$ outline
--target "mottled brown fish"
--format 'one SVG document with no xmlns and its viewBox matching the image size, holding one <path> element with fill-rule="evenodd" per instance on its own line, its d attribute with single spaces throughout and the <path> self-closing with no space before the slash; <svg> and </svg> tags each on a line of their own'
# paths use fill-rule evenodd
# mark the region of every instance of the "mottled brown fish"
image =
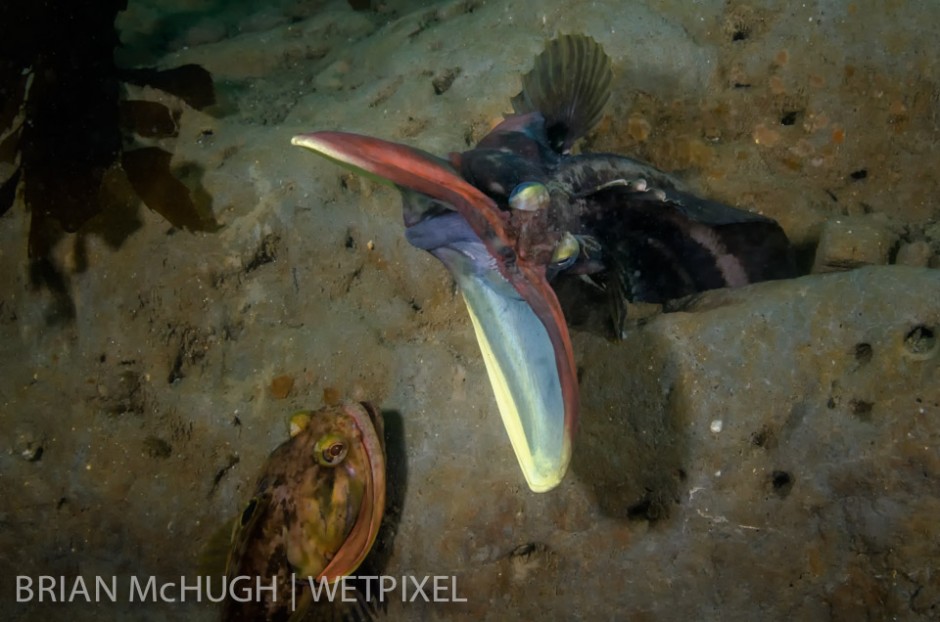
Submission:
<svg viewBox="0 0 940 622">
<path fill-rule="evenodd" d="M 244 603 L 237 592 L 223 604 L 223 621 L 300 620 L 313 599 L 306 579 L 334 581 L 355 571 L 372 548 L 384 513 L 386 476 L 382 417 L 378 409 L 367 403 L 345 402 L 315 411 L 302 411 L 291 417 L 291 438 L 274 450 L 263 467 L 250 500 L 235 525 L 226 567 L 226 576 L 230 585 L 245 585 Z M 277 590 L 256 590 L 256 576 L 264 586 L 276 585 Z M 251 581 L 236 582 L 235 577 L 252 577 Z"/>
</svg>

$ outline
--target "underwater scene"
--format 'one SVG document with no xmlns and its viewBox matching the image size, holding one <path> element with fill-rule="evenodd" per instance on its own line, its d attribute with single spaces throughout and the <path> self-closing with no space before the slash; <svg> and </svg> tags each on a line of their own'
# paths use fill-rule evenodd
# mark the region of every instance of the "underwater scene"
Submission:
<svg viewBox="0 0 940 622">
<path fill-rule="evenodd" d="M 636 0 L 103 0 L 85 3 L 7 0 L 0 9 L 0 614 L 2 620 L 323 620 L 940 621 L 940 110 L 939 3 L 902 1 Z"/>
</svg>

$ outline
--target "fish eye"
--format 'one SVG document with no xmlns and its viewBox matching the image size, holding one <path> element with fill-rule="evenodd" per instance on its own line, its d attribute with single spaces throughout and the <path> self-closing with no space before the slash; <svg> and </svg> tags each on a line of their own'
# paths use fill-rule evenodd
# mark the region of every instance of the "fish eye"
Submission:
<svg viewBox="0 0 940 622">
<path fill-rule="evenodd" d="M 554 250 L 551 260 L 552 267 L 556 270 L 562 270 L 566 269 L 575 263 L 580 254 L 580 244 L 576 237 L 569 232 L 565 232 L 563 236 Z"/>
<path fill-rule="evenodd" d="M 551 201 L 549 190 L 545 185 L 537 182 L 523 182 L 515 187 L 508 199 L 509 206 L 513 209 L 527 211 L 536 211 L 547 208 Z"/>
<path fill-rule="evenodd" d="M 319 439 L 315 447 L 315 451 L 317 462 L 321 465 L 327 467 L 332 467 L 337 465 L 345 459 L 348 450 L 347 445 L 344 439 L 336 435 L 330 434 Z"/>
</svg>

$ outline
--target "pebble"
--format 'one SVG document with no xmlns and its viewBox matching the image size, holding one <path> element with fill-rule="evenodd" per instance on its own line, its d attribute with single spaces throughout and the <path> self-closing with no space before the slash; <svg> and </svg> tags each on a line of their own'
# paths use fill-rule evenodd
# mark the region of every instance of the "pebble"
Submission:
<svg viewBox="0 0 940 622">
<path fill-rule="evenodd" d="M 933 253 L 928 242 L 921 240 L 902 244 L 897 252 L 895 264 L 914 267 L 924 267 L 928 266 Z"/>
<path fill-rule="evenodd" d="M 816 252 L 813 273 L 841 271 L 848 270 L 868 265 L 887 265 L 890 252 L 897 241 L 897 234 L 887 226 L 865 217 L 844 217 L 824 223 Z"/>
<path fill-rule="evenodd" d="M 43 454 L 44 450 L 42 441 L 30 432 L 21 432 L 16 436 L 15 452 L 19 457 L 28 462 L 35 462 L 40 460 Z"/>
</svg>

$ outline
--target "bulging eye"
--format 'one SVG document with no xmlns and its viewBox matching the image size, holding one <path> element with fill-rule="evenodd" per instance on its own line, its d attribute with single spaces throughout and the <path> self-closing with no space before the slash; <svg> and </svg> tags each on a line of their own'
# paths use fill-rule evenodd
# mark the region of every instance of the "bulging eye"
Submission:
<svg viewBox="0 0 940 622">
<path fill-rule="evenodd" d="M 335 434 L 329 434 L 320 438 L 316 444 L 315 449 L 316 458 L 319 464 L 326 467 L 333 467 L 339 464 L 345 459 L 348 449 L 345 439 Z"/>
<path fill-rule="evenodd" d="M 510 195 L 508 200 L 509 206 L 513 209 L 527 211 L 535 211 L 547 208 L 551 202 L 550 193 L 547 187 L 543 184 L 536 182 L 525 182 L 516 186 Z"/>
<path fill-rule="evenodd" d="M 569 232 L 565 232 L 558 244 L 555 248 L 551 260 L 551 267 L 558 271 L 566 269 L 575 263 L 579 257 L 580 251 L 580 244 L 577 238 Z"/>
</svg>

